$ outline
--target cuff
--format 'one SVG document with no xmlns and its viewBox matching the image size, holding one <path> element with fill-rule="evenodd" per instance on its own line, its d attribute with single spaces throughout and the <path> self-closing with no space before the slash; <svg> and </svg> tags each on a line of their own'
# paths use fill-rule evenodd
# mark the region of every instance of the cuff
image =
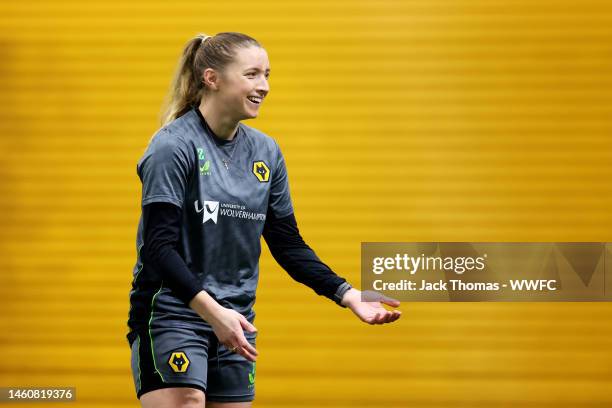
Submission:
<svg viewBox="0 0 612 408">
<path fill-rule="evenodd" d="M 346 308 L 346 306 L 342 305 L 341 302 L 343 297 L 346 292 L 352 288 L 352 287 L 349 283 L 345 281 L 338 287 L 333 297 L 333 300 L 340 306 L 344 308 Z"/>
</svg>

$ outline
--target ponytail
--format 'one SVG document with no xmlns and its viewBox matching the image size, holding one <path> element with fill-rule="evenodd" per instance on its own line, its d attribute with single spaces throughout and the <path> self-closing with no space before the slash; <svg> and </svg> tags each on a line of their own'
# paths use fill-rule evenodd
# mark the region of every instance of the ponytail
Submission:
<svg viewBox="0 0 612 408">
<path fill-rule="evenodd" d="M 161 125 L 163 126 L 181 116 L 191 109 L 192 105 L 200 100 L 202 91 L 201 79 L 194 77 L 194 64 L 195 56 L 203 41 L 206 37 L 200 34 L 188 42 L 184 48 L 172 80 L 170 90 L 166 98 L 165 104 L 161 117 Z"/>
</svg>

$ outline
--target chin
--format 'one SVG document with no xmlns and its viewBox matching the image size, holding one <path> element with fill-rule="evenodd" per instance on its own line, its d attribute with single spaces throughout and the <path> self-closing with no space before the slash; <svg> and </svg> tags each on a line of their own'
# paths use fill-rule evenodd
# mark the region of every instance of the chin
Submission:
<svg viewBox="0 0 612 408">
<path fill-rule="evenodd" d="M 256 112 L 250 113 L 252 112 L 246 112 L 246 119 L 253 119 L 257 118 L 258 114 L 257 110 Z"/>
<path fill-rule="evenodd" d="M 246 119 L 253 119 L 257 118 L 259 113 L 259 109 L 253 110 L 253 108 L 252 107 L 248 105 L 244 105 L 243 110 L 245 120 Z"/>
</svg>

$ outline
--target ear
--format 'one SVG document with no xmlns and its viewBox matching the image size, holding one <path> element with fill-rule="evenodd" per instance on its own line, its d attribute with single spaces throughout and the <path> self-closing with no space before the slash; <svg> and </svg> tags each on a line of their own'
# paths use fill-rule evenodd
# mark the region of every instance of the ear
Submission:
<svg viewBox="0 0 612 408">
<path fill-rule="evenodd" d="M 206 88 L 213 90 L 218 90 L 218 86 L 219 76 L 215 70 L 211 68 L 206 68 L 202 76 L 202 79 L 205 84 Z"/>
</svg>

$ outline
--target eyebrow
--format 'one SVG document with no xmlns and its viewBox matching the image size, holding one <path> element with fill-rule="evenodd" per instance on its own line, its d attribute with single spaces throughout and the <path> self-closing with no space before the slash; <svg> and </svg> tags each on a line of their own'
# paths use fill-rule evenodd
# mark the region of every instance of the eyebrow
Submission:
<svg viewBox="0 0 612 408">
<path fill-rule="evenodd" d="M 261 71 L 259 68 L 255 67 L 250 67 L 246 69 L 245 68 L 245 72 L 250 70 Z M 265 71 L 269 73 L 271 71 L 270 68 L 267 68 Z"/>
</svg>

